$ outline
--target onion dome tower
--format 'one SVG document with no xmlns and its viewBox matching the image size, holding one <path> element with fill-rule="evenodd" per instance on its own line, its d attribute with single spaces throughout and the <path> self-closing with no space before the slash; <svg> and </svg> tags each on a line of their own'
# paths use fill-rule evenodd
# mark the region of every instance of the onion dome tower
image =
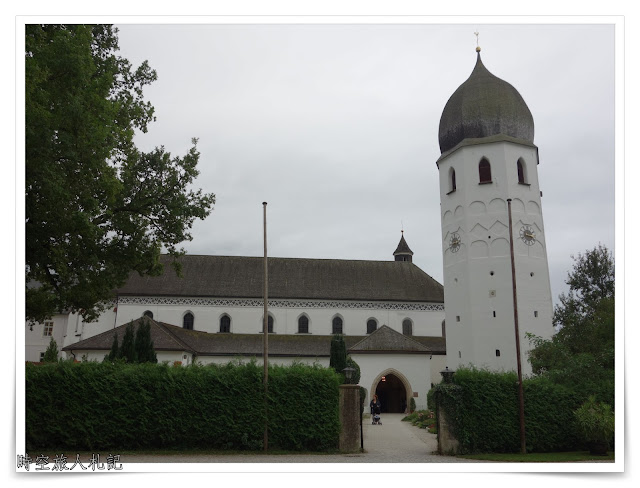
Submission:
<svg viewBox="0 0 640 488">
<path fill-rule="evenodd" d="M 441 116 L 438 135 L 441 154 L 437 161 L 439 171 L 445 300 L 445 318 L 447 326 L 447 366 L 452 369 L 471 364 L 495 370 L 515 370 L 517 366 L 515 326 L 517 322 L 523 373 L 531 373 L 526 354 L 530 346 L 525 334 L 529 332 L 547 339 L 552 336 L 552 306 L 545 237 L 537 169 L 538 150 L 534 143 L 534 123 L 532 115 L 521 95 L 512 85 L 492 74 L 483 64 L 478 46 L 476 64 L 469 78 L 457 88 L 446 104 Z"/>
<path fill-rule="evenodd" d="M 403 261 L 412 262 L 412 257 L 414 253 L 412 252 L 403 236 L 403 229 L 401 232 L 401 238 L 396 250 L 395 250 L 393 254 L 396 261 Z"/>
</svg>

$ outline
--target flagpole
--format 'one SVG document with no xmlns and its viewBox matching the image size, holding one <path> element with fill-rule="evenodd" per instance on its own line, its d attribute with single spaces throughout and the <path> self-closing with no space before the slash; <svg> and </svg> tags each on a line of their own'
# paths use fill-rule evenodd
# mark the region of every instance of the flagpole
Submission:
<svg viewBox="0 0 640 488">
<path fill-rule="evenodd" d="M 263 202 L 264 241 L 264 309 L 263 314 L 264 318 L 263 323 L 263 346 L 264 374 L 263 378 L 264 392 L 264 412 L 265 418 L 263 446 L 264 444 L 264 451 L 268 451 L 268 403 L 267 399 L 268 395 L 268 314 L 268 277 L 267 254 L 267 233 L 266 214 L 267 202 Z"/>
<path fill-rule="evenodd" d="M 519 327 L 517 301 L 516 279 L 512 224 L 511 199 L 507 199 L 508 207 L 508 216 L 510 240 L 511 267 L 512 273 L 512 283 L 513 297 L 514 315 L 515 337 L 517 362 L 518 384 L 519 412 L 521 451 L 522 454 L 526 454 L 525 426 L 524 409 L 524 399 L 522 379 L 521 357 L 520 346 Z"/>
</svg>

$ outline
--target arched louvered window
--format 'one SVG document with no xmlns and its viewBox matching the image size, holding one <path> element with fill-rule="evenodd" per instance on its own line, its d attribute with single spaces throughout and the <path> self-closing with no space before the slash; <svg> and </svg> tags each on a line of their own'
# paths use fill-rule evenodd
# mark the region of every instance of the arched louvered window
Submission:
<svg viewBox="0 0 640 488">
<path fill-rule="evenodd" d="M 343 332 L 343 321 L 341 317 L 337 316 L 333 318 L 332 323 L 332 334 L 342 334 Z"/>
<path fill-rule="evenodd" d="M 483 157 L 479 164 L 479 183 L 489 183 L 492 181 L 491 174 L 491 167 L 489 161 Z"/>
<path fill-rule="evenodd" d="M 403 330 L 403 334 L 408 336 L 412 336 L 412 321 L 409 319 L 405 319 L 402 324 Z"/>
<path fill-rule="evenodd" d="M 525 167 L 524 163 L 520 157 L 517 162 L 518 183 L 523 184 L 527 184 L 527 181 Z"/>
<path fill-rule="evenodd" d="M 307 316 L 303 315 L 299 317 L 298 322 L 298 333 L 308 333 L 309 331 L 309 320 Z"/>
<path fill-rule="evenodd" d="M 194 324 L 194 316 L 192 313 L 188 312 L 183 316 L 183 328 L 190 330 L 193 330 Z"/>
<path fill-rule="evenodd" d="M 223 333 L 229 333 L 230 331 L 230 324 L 231 320 L 229 316 L 225 314 L 220 319 L 220 332 Z"/>
<path fill-rule="evenodd" d="M 148 318 L 153 319 L 153 313 L 149 310 L 148 310 L 144 312 L 143 316 L 146 317 L 150 317 Z"/>
<path fill-rule="evenodd" d="M 374 332 L 377 328 L 377 324 L 376 320 L 372 319 L 371 319 L 367 321 L 367 334 L 370 334 Z"/>
</svg>

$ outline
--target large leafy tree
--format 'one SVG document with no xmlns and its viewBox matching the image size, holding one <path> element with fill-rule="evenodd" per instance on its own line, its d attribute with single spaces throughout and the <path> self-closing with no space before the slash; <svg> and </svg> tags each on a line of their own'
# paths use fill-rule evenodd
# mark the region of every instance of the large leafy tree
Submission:
<svg viewBox="0 0 640 488">
<path fill-rule="evenodd" d="M 595 395 L 598 400 L 613 404 L 614 400 L 615 334 L 615 268 L 612 254 L 605 246 L 600 245 L 574 258 L 574 266 L 566 281 L 569 286 L 569 292 L 559 295 L 560 302 L 554 310 L 553 322 L 558 331 L 550 341 L 534 336 L 529 336 L 534 348 L 530 351 L 529 356 L 534 374 L 545 375 L 558 383 L 564 384 L 578 393 L 586 399 L 589 395 Z"/>
<path fill-rule="evenodd" d="M 195 219 L 203 219 L 210 213 L 215 197 L 189 188 L 198 174 L 196 167 L 199 159 L 195 138 L 192 147 L 184 157 L 173 157 L 161 147 L 147 154 L 137 150 L 133 142 L 134 131 L 146 132 L 148 124 L 154 119 L 152 106 L 143 99 L 143 87 L 156 80 L 156 74 L 145 61 L 135 70 L 126 59 L 116 55 L 118 48 L 117 30 L 109 25 L 27 25 L 25 42 L 26 112 L 26 317 L 29 322 L 41 321 L 60 310 L 79 311 L 88 322 L 97 318 L 113 295 L 113 290 L 122 285 L 131 271 L 157 276 L 162 270 L 158 257 L 163 249 L 177 258 L 184 251 L 176 245 L 191 238 L 189 231 Z"/>
</svg>

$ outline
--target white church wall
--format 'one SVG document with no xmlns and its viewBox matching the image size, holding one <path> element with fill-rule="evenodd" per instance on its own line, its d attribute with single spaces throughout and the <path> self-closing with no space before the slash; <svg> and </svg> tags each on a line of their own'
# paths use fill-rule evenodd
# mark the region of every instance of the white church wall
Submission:
<svg viewBox="0 0 640 488">
<path fill-rule="evenodd" d="M 63 345 L 65 332 L 67 328 L 68 314 L 56 314 L 51 319 L 41 323 L 37 323 L 32 326 L 26 324 L 25 331 L 25 361 L 34 362 L 39 362 L 41 356 L 49 346 L 51 338 L 55 340 L 59 353 L 59 357 L 64 357 L 61 351 Z M 45 333 L 45 323 L 48 325 Z"/>
<path fill-rule="evenodd" d="M 196 360 L 198 364 L 204 365 L 211 364 L 217 364 L 222 365 L 227 364 L 230 362 L 238 362 L 242 364 L 246 364 L 254 360 L 259 366 L 263 366 L 263 358 L 259 356 L 198 356 Z M 289 357 L 269 356 L 269 365 L 289 366 L 295 363 L 301 363 L 311 365 L 317 364 L 323 367 L 329 367 L 329 358 L 303 357 Z"/>
<path fill-rule="evenodd" d="M 441 336 L 441 323 L 445 316 L 442 304 L 421 304 L 383 303 L 377 304 L 378 308 L 368 308 L 362 302 L 331 302 L 328 307 L 321 301 L 309 301 L 300 302 L 286 301 L 286 306 L 269 306 L 269 312 L 273 317 L 273 329 L 276 334 L 298 334 L 298 318 L 304 314 L 309 318 L 309 334 L 332 335 L 332 319 L 337 315 L 343 319 L 343 334 L 348 335 L 366 335 L 366 322 L 373 317 L 380 327 L 385 324 L 402 334 L 402 320 L 409 318 L 413 324 L 413 335 L 434 336 Z M 194 329 L 211 333 L 220 332 L 220 318 L 226 314 L 231 318 L 231 332 L 248 334 L 261 333 L 263 325 L 263 309 L 261 305 L 247 306 L 256 300 L 235 300 L 241 304 L 223 306 L 204 304 L 198 304 L 196 299 L 162 299 L 163 304 L 153 303 L 161 300 L 136 297 L 122 298 L 118 306 L 116 325 L 123 325 L 142 316 L 147 311 L 152 311 L 154 320 L 182 327 L 184 313 L 191 312 L 194 316 Z M 430 308 L 430 310 L 415 310 L 411 308 Z M 407 308 L 398 310 L 394 308 Z"/>
<path fill-rule="evenodd" d="M 94 322 L 85 322 L 80 314 L 75 313 L 68 315 L 68 319 L 64 336 L 64 347 L 94 336 L 115 328 L 117 311 L 111 303 L 105 310 Z"/>
<path fill-rule="evenodd" d="M 102 362 L 104 358 L 109 352 L 108 350 L 84 350 L 81 349 L 77 350 L 66 351 L 66 359 L 74 359 L 78 361 L 85 361 Z M 177 361 L 181 361 L 183 365 L 187 365 L 191 363 L 191 353 L 180 351 L 156 351 L 156 356 L 159 364 L 165 362 L 172 366 Z"/>
</svg>

